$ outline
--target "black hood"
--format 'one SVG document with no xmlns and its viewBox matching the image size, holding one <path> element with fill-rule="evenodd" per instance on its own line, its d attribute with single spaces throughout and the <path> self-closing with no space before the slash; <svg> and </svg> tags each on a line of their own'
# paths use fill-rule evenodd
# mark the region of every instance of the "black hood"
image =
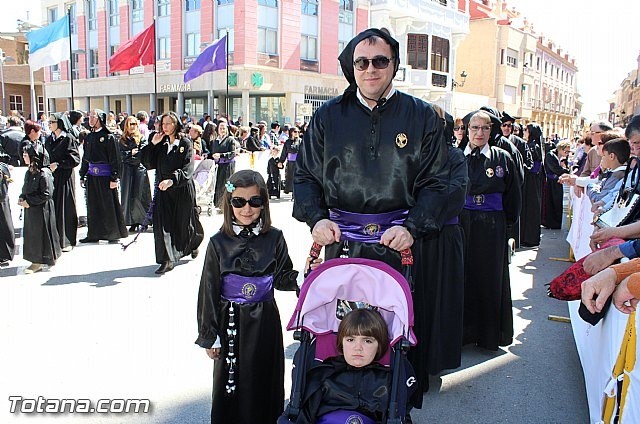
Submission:
<svg viewBox="0 0 640 424">
<path fill-rule="evenodd" d="M 98 118 L 101 123 L 102 128 L 107 131 L 109 131 L 106 126 L 107 120 L 107 113 L 100 109 L 94 109 L 95 113 L 97 114 Z"/>
<path fill-rule="evenodd" d="M 55 113 L 52 113 L 52 116 L 56 117 L 58 128 L 65 132 L 69 132 L 71 128 L 71 124 L 67 115 L 63 112 L 59 112 Z"/>
<path fill-rule="evenodd" d="M 343 73 L 349 83 L 349 87 L 345 90 L 345 94 L 348 92 L 355 92 L 357 87 L 354 71 L 353 64 L 354 59 L 353 55 L 355 48 L 360 42 L 369 37 L 376 36 L 383 39 L 390 45 L 392 54 L 394 58 L 394 77 L 397 72 L 400 61 L 399 56 L 399 43 L 385 31 L 375 28 L 370 28 L 361 32 L 348 43 L 338 57 Z"/>
<path fill-rule="evenodd" d="M 505 111 L 503 111 L 501 119 L 501 123 L 510 122 L 516 123 L 514 122 L 518 119 L 517 118 L 510 115 Z"/>
</svg>

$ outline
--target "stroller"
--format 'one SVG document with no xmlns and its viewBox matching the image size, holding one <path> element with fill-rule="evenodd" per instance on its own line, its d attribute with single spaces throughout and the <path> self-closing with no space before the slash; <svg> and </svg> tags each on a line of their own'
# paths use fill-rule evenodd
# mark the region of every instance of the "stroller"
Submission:
<svg viewBox="0 0 640 424">
<path fill-rule="evenodd" d="M 323 360 L 338 355 L 336 344 L 339 322 L 350 310 L 363 307 L 373 307 L 378 310 L 386 322 L 389 330 L 390 347 L 377 363 L 389 367 L 391 374 L 391 384 L 388 392 L 387 407 L 382 422 L 390 424 L 404 423 L 408 408 L 409 392 L 416 380 L 406 355 L 409 346 L 417 343 L 412 329 L 414 316 L 410 287 L 404 276 L 384 262 L 359 258 L 335 258 L 327 261 L 311 272 L 302 285 L 297 305 L 287 327 L 288 330 L 296 330 L 293 337 L 301 343 L 294 357 L 290 402 L 277 424 L 295 423 L 303 408 L 305 399 L 306 378 L 310 370 L 321 365 Z M 318 257 L 319 246 L 313 245 L 311 257 Z"/>
<path fill-rule="evenodd" d="M 216 170 L 214 159 L 203 159 L 197 166 L 194 172 L 193 178 L 196 189 L 196 203 L 199 215 L 202 211 L 203 207 L 207 207 L 207 215 L 210 216 L 213 214 L 213 192 L 215 188 Z"/>
</svg>

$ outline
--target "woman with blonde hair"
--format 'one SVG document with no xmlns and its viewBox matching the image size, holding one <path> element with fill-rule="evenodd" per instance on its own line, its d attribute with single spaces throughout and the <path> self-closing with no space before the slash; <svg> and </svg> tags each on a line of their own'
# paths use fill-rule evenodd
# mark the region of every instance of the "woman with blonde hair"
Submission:
<svg viewBox="0 0 640 424">
<path fill-rule="evenodd" d="M 121 204 L 125 222 L 131 232 L 137 231 L 138 227 L 143 223 L 151 201 L 151 197 L 150 184 L 146 168 L 141 163 L 140 150 L 147 144 L 147 140 L 143 136 L 139 130 L 139 122 L 136 117 L 130 116 L 125 119 L 124 128 L 118 144 L 121 161 Z"/>
</svg>

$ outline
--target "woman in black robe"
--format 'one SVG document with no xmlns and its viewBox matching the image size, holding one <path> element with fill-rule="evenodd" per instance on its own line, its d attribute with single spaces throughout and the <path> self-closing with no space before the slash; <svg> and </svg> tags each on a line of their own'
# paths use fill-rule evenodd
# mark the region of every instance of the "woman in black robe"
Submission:
<svg viewBox="0 0 640 424">
<path fill-rule="evenodd" d="M 542 225 L 549 229 L 560 229 L 562 225 L 563 209 L 563 198 L 564 194 L 563 185 L 558 182 L 559 177 L 564 174 L 571 173 L 567 163 L 567 158 L 570 151 L 570 142 L 565 140 L 560 142 L 546 153 L 544 165 L 546 173 L 546 179 L 544 193 L 544 205 L 542 219 Z"/>
<path fill-rule="evenodd" d="M 150 185 L 147 170 L 141 163 L 140 158 L 140 152 L 147 144 L 147 140 L 144 139 L 138 128 L 139 123 L 135 116 L 128 116 L 125 121 L 123 133 L 120 137 L 118 145 L 122 165 L 121 168 L 120 183 L 121 191 L 121 202 L 125 225 L 130 227 L 130 232 L 135 232 L 144 221 L 150 205 L 151 199 Z"/>
<path fill-rule="evenodd" d="M 523 194 L 522 211 L 520 222 L 520 226 L 521 246 L 528 247 L 538 246 L 540 243 L 541 229 L 540 231 L 542 208 L 541 210 L 542 194 L 542 187 L 544 180 L 544 170 L 542 164 L 542 129 L 537 123 L 531 123 L 524 127 L 524 134 L 533 159 L 533 168 L 525 173 L 525 182 Z"/>
<path fill-rule="evenodd" d="M 8 195 L 8 185 L 12 180 L 8 164 L 0 161 L 0 266 L 7 266 L 10 261 L 13 260 L 15 245 L 15 235 L 11 212 L 10 203 Z"/>
<path fill-rule="evenodd" d="M 49 119 L 51 134 L 45 139 L 45 147 L 49 155 L 51 163 L 48 167 L 53 171 L 54 183 L 53 199 L 55 207 L 56 224 L 61 246 L 63 252 L 71 251 L 76 244 L 78 223 L 75 194 L 75 173 L 74 168 L 80 164 L 80 157 L 77 139 L 70 133 L 71 125 L 65 113 L 53 113 Z"/>
<path fill-rule="evenodd" d="M 514 223 L 519 217 L 521 205 L 521 189 L 517 166 L 507 152 L 489 144 L 493 116 L 483 111 L 471 112 L 468 122 L 469 141 L 464 151 L 467 161 L 470 186 L 465 205 L 460 217 L 465 237 L 465 259 L 464 320 L 463 343 L 467 344 L 472 343 L 489 350 L 497 350 L 499 346 L 506 346 L 512 343 L 513 333 L 513 322 L 509 272 L 507 254 L 507 224 Z"/>
<path fill-rule="evenodd" d="M 293 179 L 295 171 L 297 158 L 302 140 L 299 135 L 301 131 L 296 127 L 289 128 L 289 138 L 285 143 L 280 156 L 280 167 L 282 167 L 286 160 L 284 188 L 284 194 L 293 193 Z"/>
<path fill-rule="evenodd" d="M 229 178 L 235 171 L 235 158 L 239 147 L 234 137 L 229 133 L 226 121 L 220 121 L 217 128 L 218 135 L 213 143 L 210 158 L 216 162 L 217 166 L 216 180 L 214 196 L 214 205 L 220 212 L 222 207 L 222 199 L 225 189 L 224 185 Z"/>
<path fill-rule="evenodd" d="M 182 126 L 175 112 L 167 112 L 160 119 L 163 131 L 153 133 L 150 143 L 141 149 L 141 162 L 148 170 L 155 169 L 157 187 L 154 194 L 153 217 L 156 262 L 161 265 L 154 273 L 163 274 L 173 269 L 178 260 L 188 255 L 195 259 L 198 254 L 198 247 L 204 238 L 204 232 L 198 217 L 196 202 L 195 187 L 193 180 L 194 166 L 193 150 L 191 142 L 182 132 Z"/>
<path fill-rule="evenodd" d="M 25 163 L 29 167 L 26 173 L 23 188 L 19 198 L 18 205 L 24 208 L 23 249 L 23 258 L 33 263 L 25 270 L 25 274 L 30 274 L 41 271 L 44 264 L 51 266 L 55 265 L 56 260 L 61 254 L 60 243 L 56 227 L 55 210 L 53 201 L 54 179 L 50 169 L 43 165 L 44 155 L 44 149 L 38 142 L 25 146 L 23 156 Z"/>
</svg>

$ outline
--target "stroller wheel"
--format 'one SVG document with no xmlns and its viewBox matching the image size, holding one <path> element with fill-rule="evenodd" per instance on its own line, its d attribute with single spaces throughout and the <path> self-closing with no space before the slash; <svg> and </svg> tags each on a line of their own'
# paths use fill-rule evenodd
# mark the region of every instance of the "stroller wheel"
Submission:
<svg viewBox="0 0 640 424">
<path fill-rule="evenodd" d="M 210 206 L 207 210 L 207 214 L 208 216 L 212 216 L 213 212 L 212 208 Z"/>
</svg>

